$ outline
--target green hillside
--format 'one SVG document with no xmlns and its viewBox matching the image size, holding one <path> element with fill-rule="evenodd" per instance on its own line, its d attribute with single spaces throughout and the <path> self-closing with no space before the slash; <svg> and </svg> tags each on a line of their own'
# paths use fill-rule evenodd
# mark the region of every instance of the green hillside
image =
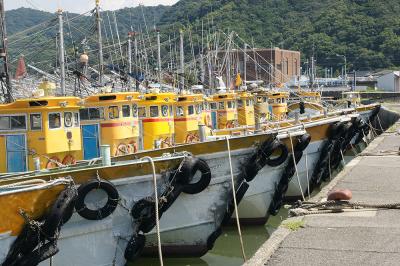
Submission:
<svg viewBox="0 0 400 266">
<path fill-rule="evenodd" d="M 183 26 L 191 26 L 195 29 L 201 28 L 201 23 L 206 24 L 212 21 L 214 26 L 225 31 L 234 30 L 250 44 L 254 38 L 255 46 L 260 47 L 277 46 L 281 48 L 300 50 L 303 54 L 303 60 L 314 54 L 320 67 L 331 66 L 339 68 L 343 63 L 343 59 L 335 54 L 346 55 L 349 63 L 349 67 L 362 70 L 400 66 L 400 6 L 397 0 L 378 1 L 374 0 L 333 0 L 329 1 L 313 0 L 182 0 L 170 8 L 165 6 L 128 8 L 117 11 L 117 17 L 121 35 L 132 29 L 144 28 L 144 16 L 149 30 L 155 25 L 161 28 L 164 34 L 170 33 Z M 27 9 L 19 9 L 7 12 L 8 31 L 11 35 L 16 32 L 50 18 L 53 14 Z M 85 22 L 90 26 L 93 19 L 85 16 Z M 194 39 L 198 38 L 194 32 Z"/>
</svg>

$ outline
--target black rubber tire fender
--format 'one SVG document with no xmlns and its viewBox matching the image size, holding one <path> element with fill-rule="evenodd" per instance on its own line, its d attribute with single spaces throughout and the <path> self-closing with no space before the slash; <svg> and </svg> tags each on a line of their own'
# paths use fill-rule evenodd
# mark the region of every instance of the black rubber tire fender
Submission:
<svg viewBox="0 0 400 266">
<path fill-rule="evenodd" d="M 307 148 L 311 141 L 311 135 L 309 133 L 305 133 L 305 134 L 298 138 L 298 142 L 295 146 L 295 150 L 298 151 L 303 151 Z"/>
<path fill-rule="evenodd" d="M 110 215 L 114 212 L 118 205 L 119 199 L 119 195 L 118 191 L 114 185 L 110 182 L 102 179 L 98 180 L 97 179 L 93 179 L 82 185 L 78 188 L 78 196 L 75 204 L 75 208 L 79 215 L 84 218 L 88 220 L 102 220 Z M 105 191 L 108 197 L 107 202 L 103 207 L 97 210 L 92 210 L 87 207 L 84 201 L 86 197 L 91 191 L 96 189 L 101 189 Z"/>
<path fill-rule="evenodd" d="M 140 255 L 144 248 L 146 240 L 145 236 L 142 234 L 137 234 L 136 236 L 132 236 L 127 245 L 125 250 L 124 255 L 125 259 L 129 262 L 133 262 L 140 257 Z"/>
<path fill-rule="evenodd" d="M 285 162 L 288 156 L 288 149 L 285 144 L 280 141 L 276 140 L 273 146 L 273 148 L 271 154 L 275 151 L 280 150 L 281 152 L 281 154 L 276 158 L 272 159 L 268 157 L 266 161 L 266 164 L 272 167 L 275 167 L 280 165 Z"/>
<path fill-rule="evenodd" d="M 155 226 L 156 225 L 156 221 L 155 216 L 156 218 L 155 202 L 153 197 L 147 197 L 140 200 L 134 204 L 131 210 L 131 215 L 134 219 L 139 221 L 139 230 L 143 232 L 143 233 L 147 233 L 151 231 Z M 160 217 L 161 216 L 161 212 L 159 212 Z"/>
<path fill-rule="evenodd" d="M 66 223 L 71 217 L 74 211 L 71 212 L 71 208 L 73 210 L 77 196 L 76 191 L 73 189 L 67 188 L 59 194 L 57 199 L 52 206 L 49 213 L 46 216 L 45 221 L 42 228 L 44 234 L 51 237 L 55 234 L 59 227 Z"/>
<path fill-rule="evenodd" d="M 246 182 L 242 182 L 236 190 L 235 194 L 236 196 L 236 201 L 238 205 L 240 205 L 239 204 L 243 198 L 249 187 L 249 184 Z M 223 224 L 225 225 L 228 224 L 231 218 L 234 211 L 234 201 L 233 197 L 232 197 L 227 206 L 227 211 L 224 216 L 222 223 Z"/>
<path fill-rule="evenodd" d="M 197 194 L 201 192 L 209 186 L 212 177 L 211 170 L 206 161 L 202 159 L 198 158 L 197 157 L 196 163 L 195 163 L 191 172 L 192 176 L 190 179 L 192 180 L 194 175 L 199 171 L 201 172 L 201 176 L 199 180 L 197 182 L 185 184 L 182 191 L 185 193 L 190 194 Z"/>
<path fill-rule="evenodd" d="M 193 177 L 195 173 L 193 172 L 196 164 L 199 159 L 195 157 L 186 157 L 183 162 L 183 163 L 178 172 L 177 171 L 175 175 L 172 176 L 174 177 L 176 182 L 182 185 L 184 185 L 190 183 L 190 182 Z"/>
</svg>

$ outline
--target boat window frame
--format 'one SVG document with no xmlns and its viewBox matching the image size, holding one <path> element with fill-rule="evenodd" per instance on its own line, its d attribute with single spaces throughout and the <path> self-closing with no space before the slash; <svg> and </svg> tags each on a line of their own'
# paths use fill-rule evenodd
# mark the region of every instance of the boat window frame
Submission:
<svg viewBox="0 0 400 266">
<path fill-rule="evenodd" d="M 73 119 L 74 119 L 73 123 L 73 127 L 79 128 L 80 126 L 80 116 L 79 112 L 73 112 Z"/>
<path fill-rule="evenodd" d="M 161 116 L 164 117 L 168 117 L 169 110 L 169 106 L 167 105 L 162 105 L 161 108 Z M 164 112 L 165 110 L 165 114 Z"/>
<path fill-rule="evenodd" d="M 132 117 L 137 118 L 138 116 L 138 108 L 139 108 L 137 104 L 135 103 L 131 105 L 133 106 L 131 108 L 132 112 Z"/>
<path fill-rule="evenodd" d="M 201 114 L 203 110 L 201 109 L 203 108 L 202 104 L 196 104 L 195 107 L 195 111 L 197 115 Z"/>
<path fill-rule="evenodd" d="M 9 128 L 7 129 L 0 129 L 0 131 L 7 131 L 20 132 L 27 131 L 28 127 L 27 122 L 27 114 L 25 113 L 20 113 L 16 114 L 8 114 L 0 115 L 0 117 L 8 117 Z M 23 128 L 13 129 L 11 123 L 11 117 L 24 117 L 25 119 L 25 127 Z"/>
<path fill-rule="evenodd" d="M 62 119 L 63 121 L 62 113 L 60 112 L 49 112 L 47 118 L 48 116 L 48 129 L 51 130 L 58 130 L 63 128 L 63 127 L 62 124 L 63 126 Z M 50 127 L 50 115 L 54 115 L 52 114 L 58 114 L 60 117 L 60 121 L 59 119 L 60 126 L 58 127 Z"/>
<path fill-rule="evenodd" d="M 43 118 L 42 113 L 30 113 L 29 116 L 29 127 L 30 131 L 42 131 L 43 129 Z M 40 128 L 33 128 L 32 125 L 32 116 L 34 116 L 35 115 L 39 115 L 40 117 Z"/>
<path fill-rule="evenodd" d="M 220 101 L 219 103 L 218 101 L 218 110 L 225 110 L 225 102 L 224 101 Z M 222 109 L 221 107 L 222 105 Z"/>
<path fill-rule="evenodd" d="M 63 116 L 64 128 L 70 128 L 74 126 L 74 116 L 73 112 L 69 111 L 67 111 L 63 113 Z M 70 114 L 71 116 L 71 124 L 69 125 L 66 124 L 66 114 Z"/>
<path fill-rule="evenodd" d="M 93 106 L 88 107 L 82 108 L 78 111 L 79 115 L 79 119 L 83 121 L 98 121 L 103 120 L 105 119 L 104 112 L 104 108 L 103 106 L 99 107 Z M 91 114 L 90 109 L 97 109 L 98 111 L 99 117 L 97 118 L 92 118 Z M 87 113 L 88 119 L 81 119 L 81 111 L 83 110 L 87 110 Z"/>
<path fill-rule="evenodd" d="M 234 108 L 233 105 L 233 101 L 227 101 L 227 109 L 230 109 Z"/>
<path fill-rule="evenodd" d="M 176 116 L 179 117 L 183 117 L 184 115 L 184 107 L 182 106 L 176 106 L 175 110 L 176 112 Z"/>
<path fill-rule="evenodd" d="M 120 117 L 120 109 L 118 105 L 112 105 L 108 106 L 108 119 L 113 120 L 119 119 Z M 116 107 L 117 111 L 117 115 L 116 117 L 112 116 L 110 116 L 111 112 L 111 109 L 115 110 Z M 114 110 L 113 113 L 115 114 Z"/>
<path fill-rule="evenodd" d="M 147 110 L 146 106 L 138 106 L 138 118 L 146 118 L 147 116 Z M 144 114 L 143 112 L 144 115 L 142 116 L 140 111 L 143 110 L 144 110 Z"/>
<path fill-rule="evenodd" d="M 216 102 L 211 102 L 210 105 L 210 110 L 218 110 L 218 103 Z"/>
<path fill-rule="evenodd" d="M 149 107 L 149 117 L 152 118 L 156 118 L 160 117 L 160 109 L 158 105 L 153 105 Z M 157 110 L 157 116 L 153 116 L 152 113 L 152 108 L 156 108 Z"/>
<path fill-rule="evenodd" d="M 187 108 L 187 114 L 190 116 L 195 114 L 195 110 L 194 105 L 188 105 Z"/>
<path fill-rule="evenodd" d="M 121 106 L 122 118 L 127 118 L 131 117 L 131 106 L 129 104 L 125 104 Z M 125 108 L 127 107 L 129 112 L 127 116 L 124 114 L 124 108 Z"/>
</svg>

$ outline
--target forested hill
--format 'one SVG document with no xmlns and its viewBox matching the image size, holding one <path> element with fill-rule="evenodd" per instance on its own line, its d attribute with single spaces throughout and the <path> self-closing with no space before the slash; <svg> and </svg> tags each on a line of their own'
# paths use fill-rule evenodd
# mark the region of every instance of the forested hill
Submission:
<svg viewBox="0 0 400 266">
<path fill-rule="evenodd" d="M 234 0 L 182 0 L 171 7 L 160 6 L 156 8 L 145 8 L 147 23 L 151 26 L 155 24 L 166 31 L 191 24 L 194 28 L 198 29 L 202 22 L 213 21 L 213 25 L 222 30 L 233 30 L 237 32 L 250 44 L 253 37 L 256 46 L 261 47 L 277 46 L 287 49 L 294 49 L 302 51 L 304 59 L 314 54 L 320 66 L 338 66 L 343 63 L 343 59 L 335 54 L 346 55 L 350 65 L 359 70 L 371 69 L 400 66 L 400 10 L 399 0 L 388 0 L 382 1 L 368 0 Z M 43 12 L 26 9 L 19 9 L 14 11 L 7 11 L 7 17 L 8 29 L 11 34 L 31 25 L 47 19 Z M 143 9 L 138 8 L 131 9 L 123 9 L 117 12 L 118 19 L 123 30 L 130 30 L 128 25 L 143 24 Z"/>
</svg>

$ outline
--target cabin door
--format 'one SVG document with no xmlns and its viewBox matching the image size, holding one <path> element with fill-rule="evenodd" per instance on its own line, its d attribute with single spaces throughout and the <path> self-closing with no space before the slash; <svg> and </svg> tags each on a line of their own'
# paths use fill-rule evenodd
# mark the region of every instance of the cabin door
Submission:
<svg viewBox="0 0 400 266">
<path fill-rule="evenodd" d="M 217 113 L 216 111 L 212 111 L 211 113 L 212 127 L 213 129 L 217 129 Z"/>
<path fill-rule="evenodd" d="M 7 164 L 7 172 L 11 173 L 14 172 L 23 172 L 27 171 L 27 161 L 26 136 L 23 134 L 18 134 L 14 135 L 6 135 L 6 142 Z"/>
<path fill-rule="evenodd" d="M 82 125 L 83 147 L 84 156 L 84 160 L 89 160 L 91 159 L 100 157 L 99 144 L 99 127 L 96 123 L 96 125 Z"/>
</svg>

